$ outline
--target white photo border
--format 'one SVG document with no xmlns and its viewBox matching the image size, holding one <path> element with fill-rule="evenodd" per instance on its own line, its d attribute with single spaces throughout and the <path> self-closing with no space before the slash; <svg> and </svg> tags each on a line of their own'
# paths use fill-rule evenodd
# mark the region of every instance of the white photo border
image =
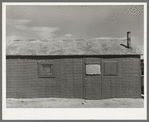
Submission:
<svg viewBox="0 0 149 122">
<path fill-rule="evenodd" d="M 143 2 L 104 2 L 106 3 L 98 2 L 87 2 L 83 3 L 69 2 L 55 2 L 57 3 L 51 2 L 12 2 L 3 2 L 2 5 L 2 119 L 5 120 L 64 120 L 114 120 L 146 120 L 147 118 L 147 3 Z M 144 7 L 144 87 L 144 108 L 6 108 L 6 6 L 8 5 L 19 5 L 17 6 L 24 5 L 74 5 L 123 5 L 143 5 Z"/>
</svg>

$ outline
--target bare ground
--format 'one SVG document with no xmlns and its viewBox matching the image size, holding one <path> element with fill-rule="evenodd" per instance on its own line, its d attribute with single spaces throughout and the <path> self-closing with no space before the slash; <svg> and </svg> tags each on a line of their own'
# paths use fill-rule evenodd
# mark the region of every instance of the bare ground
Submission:
<svg viewBox="0 0 149 122">
<path fill-rule="evenodd" d="M 92 100 L 76 99 L 58 98 L 39 98 L 25 99 L 21 99 L 7 98 L 6 101 L 6 107 L 9 108 L 143 108 L 144 106 L 144 99 L 140 98 L 139 99 L 133 98 L 114 98 L 110 99 L 96 100 Z"/>
</svg>

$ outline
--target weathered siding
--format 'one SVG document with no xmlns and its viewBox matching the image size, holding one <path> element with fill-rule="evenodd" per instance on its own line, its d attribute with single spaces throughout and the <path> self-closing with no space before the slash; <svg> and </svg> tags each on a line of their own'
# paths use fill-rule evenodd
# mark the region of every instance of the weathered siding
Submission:
<svg viewBox="0 0 149 122">
<path fill-rule="evenodd" d="M 42 59 L 40 58 L 18 58 L 12 59 L 8 58 L 6 61 L 6 76 L 7 84 L 6 82 L 7 90 L 7 97 L 12 98 L 26 98 L 47 97 L 51 97 L 74 98 L 84 98 L 87 96 L 88 99 L 97 99 L 114 98 L 112 97 L 119 98 L 126 98 L 141 97 L 141 86 L 140 57 L 138 56 L 96 56 L 92 57 L 90 56 L 82 57 L 75 58 L 77 57 L 64 57 L 54 58 L 48 59 L 47 57 Z M 54 72 L 55 78 L 38 78 L 38 62 L 49 62 L 53 63 L 54 67 Z M 88 63 L 88 62 L 92 63 L 93 62 L 101 63 L 101 76 L 85 76 L 85 67 L 84 63 Z M 104 76 L 104 61 L 117 61 L 118 65 L 117 67 L 118 72 L 118 76 Z M 87 86 L 87 88 L 84 87 Z M 99 78 L 99 83 L 98 81 Z"/>
<path fill-rule="evenodd" d="M 38 59 L 7 59 L 6 69 L 7 81 L 7 97 L 12 98 L 27 98 L 46 97 L 60 97 L 79 98 L 83 98 L 83 94 L 82 67 L 82 59 L 78 58 L 67 58 L 61 59 L 63 58 L 59 58 L 57 59 L 42 59 L 44 60 Z M 54 73 L 55 77 L 53 78 L 39 78 L 38 75 L 38 62 L 49 62 L 53 63 L 54 67 Z"/>
<path fill-rule="evenodd" d="M 95 57 L 85 58 L 85 63 L 96 63 L 101 64 L 102 68 L 101 69 L 101 76 L 85 76 L 85 87 L 86 85 L 85 92 L 85 98 L 90 99 L 97 99 L 116 98 L 136 98 L 141 97 L 141 74 L 140 69 L 141 71 L 140 64 L 140 60 L 139 56 L 118 56 L 120 57 L 114 56 L 109 56 L 104 57 Z M 104 69 L 105 71 L 104 62 L 117 62 L 117 75 L 109 76 L 104 75 Z"/>
<path fill-rule="evenodd" d="M 88 99 L 102 99 L 102 93 L 101 88 L 102 90 L 102 84 L 101 75 L 97 76 L 87 76 L 85 75 L 84 83 L 85 85 L 85 98 Z M 87 57 L 89 58 L 84 58 L 85 65 L 86 64 L 98 64 L 102 66 L 102 58 L 100 57 Z"/>
<path fill-rule="evenodd" d="M 140 61 L 139 57 L 122 57 L 120 58 L 104 58 L 103 61 L 117 61 L 118 63 L 118 75 L 116 76 L 104 76 L 103 74 L 102 81 L 102 98 L 114 98 L 112 97 L 121 98 L 128 98 L 137 97 L 141 97 L 141 84 L 140 79 L 141 81 L 140 72 Z M 102 69 L 104 70 L 104 66 Z"/>
</svg>

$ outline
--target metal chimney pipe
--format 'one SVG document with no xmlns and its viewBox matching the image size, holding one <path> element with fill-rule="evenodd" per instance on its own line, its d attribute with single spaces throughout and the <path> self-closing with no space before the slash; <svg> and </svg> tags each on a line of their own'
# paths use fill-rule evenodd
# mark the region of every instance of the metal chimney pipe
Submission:
<svg viewBox="0 0 149 122">
<path fill-rule="evenodd" d="M 129 30 L 127 33 L 127 48 L 131 48 L 131 32 Z"/>
</svg>

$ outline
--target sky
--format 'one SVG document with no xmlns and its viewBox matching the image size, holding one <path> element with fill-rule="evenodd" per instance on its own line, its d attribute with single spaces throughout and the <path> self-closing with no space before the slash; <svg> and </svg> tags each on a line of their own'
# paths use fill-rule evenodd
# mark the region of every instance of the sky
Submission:
<svg viewBox="0 0 149 122">
<path fill-rule="evenodd" d="M 89 5 L 83 6 L 79 5 L 75 6 L 63 6 L 37 5 L 16 5 L 7 5 L 6 10 L 6 37 L 7 42 L 14 40 L 46 40 L 56 38 L 74 38 L 72 39 L 79 38 L 83 39 L 100 38 L 127 38 L 127 31 L 131 31 L 131 37 L 134 42 L 140 47 L 142 51 L 143 48 L 143 36 L 144 30 L 143 25 L 144 20 L 143 16 L 144 12 L 142 5 L 117 5 L 119 6 L 111 5 L 95 5 L 93 6 Z"/>
</svg>

